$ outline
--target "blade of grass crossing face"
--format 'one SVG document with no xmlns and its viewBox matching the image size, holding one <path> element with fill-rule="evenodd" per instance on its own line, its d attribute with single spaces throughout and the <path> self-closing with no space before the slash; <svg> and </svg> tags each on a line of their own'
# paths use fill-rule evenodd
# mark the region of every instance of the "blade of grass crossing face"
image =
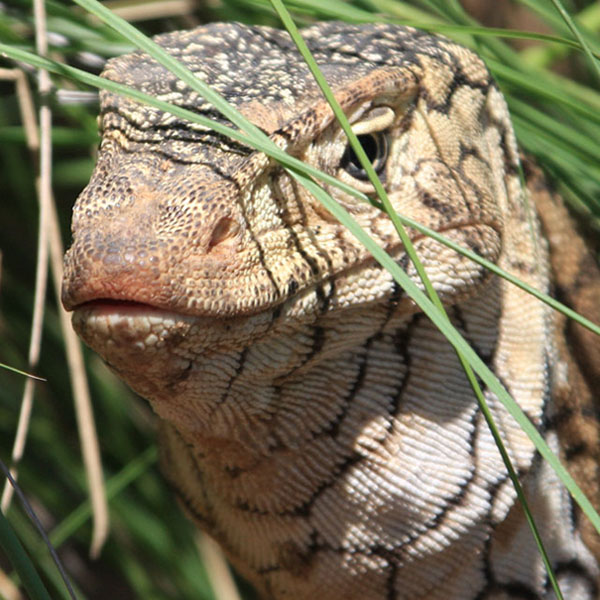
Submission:
<svg viewBox="0 0 600 600">
<path fill-rule="evenodd" d="M 411 241 L 402 224 L 398 218 L 386 192 L 363 148 L 354 133 L 346 116 L 337 102 L 329 86 L 287 11 L 280 0 L 271 0 L 273 5 L 334 112 L 350 143 L 384 207 L 393 222 L 408 255 L 414 265 L 430 299 L 442 318 L 449 322 L 448 316 L 415 251 Z M 524 494 L 502 440 L 488 408 L 482 391 L 469 363 L 460 351 L 455 347 L 458 357 L 485 417 L 522 506 L 532 533 L 548 574 L 549 580 L 559 600 L 563 598 L 555 575 Z"/>
<path fill-rule="evenodd" d="M 538 530 L 537 526 L 529 508 L 524 491 L 521 485 L 505 447 L 498 429 L 483 394 L 470 365 L 462 355 L 458 353 L 459 359 L 473 389 L 478 401 L 479 407 L 484 417 L 496 444 L 515 490 L 519 501 L 523 509 L 525 517 L 529 526 L 548 575 L 549 580 L 558 600 L 564 600 L 551 563 Z"/>
<path fill-rule="evenodd" d="M 345 114 L 336 100 L 332 91 L 299 33 L 289 14 L 280 0 L 270 0 L 293 40 L 332 109 L 347 137 L 352 148 L 360 162 L 383 205 L 385 211 L 390 217 L 411 260 L 417 270 L 418 274 L 434 304 L 445 314 L 442 304 L 429 280 L 427 275 L 402 224 L 393 208 L 385 190 L 363 148 L 353 131 Z"/>
<path fill-rule="evenodd" d="M 263 140 L 268 139 L 266 135 L 237 111 L 219 94 L 202 81 L 196 77 L 194 73 L 182 63 L 167 53 L 164 49 L 126 21 L 113 13 L 96 0 L 73 0 L 80 6 L 96 16 L 112 27 L 139 48 L 146 52 L 159 63 L 200 94 L 227 118 L 250 137 Z"/>
<path fill-rule="evenodd" d="M 373 203 L 366 195 L 330 175 L 326 174 L 286 153 L 268 140 L 264 142 L 250 139 L 245 134 L 188 110 L 157 99 L 140 91 L 64 64 L 40 57 L 32 53 L 0 43 L 0 52 L 16 60 L 44 68 L 57 74 L 69 77 L 79 82 L 125 96 L 137 101 L 154 107 L 178 117 L 204 126 L 249 146 L 270 156 L 286 167 L 297 169 L 364 202 Z M 479 263 L 505 279 L 534 295 L 542 301 L 600 336 L 600 327 L 581 316 L 568 307 L 525 283 L 485 259 L 447 239 L 442 235 L 407 217 L 396 215 L 403 225 L 411 227 Z"/>
<path fill-rule="evenodd" d="M 396 263 L 393 258 L 378 245 L 358 224 L 348 212 L 315 183 L 300 172 L 290 170 L 293 176 L 324 204 L 327 210 L 349 229 L 354 236 L 365 246 L 381 266 L 388 270 L 393 277 L 406 291 L 419 307 L 432 321 L 445 336 L 455 349 L 461 353 L 490 390 L 500 401 L 533 443 L 543 459 L 547 460 L 552 468 L 600 534 L 600 517 L 584 494 L 522 410 L 491 371 L 448 320 L 444 318 L 432 303 L 410 278 Z"/>
</svg>

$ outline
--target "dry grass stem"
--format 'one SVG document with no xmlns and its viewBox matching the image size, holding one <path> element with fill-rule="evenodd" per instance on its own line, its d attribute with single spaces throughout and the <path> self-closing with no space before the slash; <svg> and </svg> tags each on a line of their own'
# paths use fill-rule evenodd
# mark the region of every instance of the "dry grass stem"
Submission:
<svg viewBox="0 0 600 600">
<path fill-rule="evenodd" d="M 48 253 L 50 252 L 55 287 L 70 373 L 84 464 L 89 485 L 93 516 L 93 530 L 90 554 L 97 557 L 108 533 L 108 515 L 100 455 L 81 347 L 70 325 L 70 321 L 60 302 L 63 248 L 51 187 L 51 111 L 44 101 L 51 89 L 51 81 L 46 71 L 39 71 L 39 92 L 43 102 L 40 111 L 40 136 L 37 129 L 34 104 L 25 74 L 18 69 L 0 70 L 0 77 L 15 80 L 21 117 L 25 131 L 27 146 L 34 155 L 39 155 L 40 165 L 40 175 L 36 182 L 40 208 L 34 313 L 28 363 L 30 371 L 37 365 L 41 346 L 41 336 L 48 267 Z M 28 379 L 25 386 L 12 456 L 13 464 L 11 474 L 16 478 L 15 465 L 22 459 L 33 403 L 34 380 Z M 43 56 L 47 53 L 44 4 L 42 0 L 36 0 L 35 11 L 37 52 Z M 4 489 L 1 504 L 4 513 L 9 508 L 13 488 L 7 483 Z"/>
<path fill-rule="evenodd" d="M 47 212 L 47 202 L 44 198 L 44 183 L 46 196 L 50 193 L 50 172 L 51 148 L 49 136 L 44 145 L 45 151 L 41 152 L 41 145 L 35 124 L 35 111 L 28 84 L 23 73 L 18 75 L 15 70 L 6 70 L 4 74 L 15 80 L 22 119 L 25 129 L 28 147 L 32 152 L 40 154 L 40 171 L 43 171 L 48 179 L 45 183 L 40 179 L 36 180 L 39 193 L 40 217 L 39 221 L 34 305 L 28 357 L 28 369 L 33 372 L 39 360 L 45 299 L 47 283 L 48 249 L 46 223 L 44 217 Z M 34 379 L 26 379 L 18 422 L 11 458 L 12 458 L 11 475 L 16 481 L 17 477 L 17 466 L 23 456 L 33 405 Z M 10 505 L 13 493 L 13 487 L 6 480 L 0 504 L 1 510 L 6 513 Z M 40 110 L 40 118 L 49 130 L 51 125 L 49 109 L 45 111 Z M 41 93 L 44 85 L 48 89 L 49 79 L 40 77 L 39 85 Z"/>
<path fill-rule="evenodd" d="M 240 596 L 226 560 L 218 544 L 211 538 L 208 535 L 199 533 L 196 539 L 201 559 L 206 569 L 215 597 L 219 600 L 242 600 Z"/>
<path fill-rule="evenodd" d="M 0 569 L 0 597 L 4 600 L 25 600 L 23 596 L 17 587 L 4 571 Z"/>
<path fill-rule="evenodd" d="M 39 149 L 39 138 L 35 114 L 35 108 L 31 91 L 26 75 L 21 69 L 15 68 L 13 69 L 0 69 L 0 80 L 15 82 L 17 100 L 19 108 L 19 114 L 24 128 L 27 147 L 31 151 L 33 156 L 37 156 Z"/>
<path fill-rule="evenodd" d="M 89 487 L 93 518 L 93 529 L 90 553 L 92 558 L 97 557 L 106 539 L 109 529 L 109 521 L 99 445 L 93 414 L 91 399 L 80 342 L 71 326 L 69 314 L 64 310 L 60 301 L 60 293 L 62 277 L 62 263 L 64 251 L 60 235 L 60 230 L 55 206 L 53 202 L 49 214 L 49 229 L 51 262 L 60 320 L 65 346 L 69 374 L 73 395 L 84 464 Z"/>
</svg>

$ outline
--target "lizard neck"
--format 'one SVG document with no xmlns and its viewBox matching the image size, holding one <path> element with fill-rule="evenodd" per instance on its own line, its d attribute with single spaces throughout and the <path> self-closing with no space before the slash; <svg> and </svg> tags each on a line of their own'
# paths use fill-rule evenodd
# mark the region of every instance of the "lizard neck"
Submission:
<svg viewBox="0 0 600 600">
<path fill-rule="evenodd" d="M 172 479 L 187 509 L 218 539 L 238 568 L 260 588 L 274 583 L 279 575 L 288 581 L 304 580 L 303 588 L 319 597 L 358 597 L 352 587 L 369 589 L 368 572 L 349 577 L 349 571 L 360 573 L 360 565 L 376 558 L 391 578 L 398 562 L 403 563 L 403 576 L 414 585 L 414 596 L 435 597 L 450 585 L 462 586 L 482 565 L 484 550 L 495 522 L 501 521 L 514 504 L 514 493 L 487 427 L 453 349 L 440 332 L 421 314 L 385 319 L 383 310 L 377 327 L 371 312 L 357 344 L 345 348 L 341 343 L 348 331 L 359 332 L 361 322 L 349 316 L 336 332 L 326 325 L 316 353 L 304 352 L 294 373 L 263 380 L 263 385 L 245 380 L 243 368 L 229 387 L 228 395 L 212 406 L 210 428 L 164 429 L 164 471 Z M 491 365 L 502 359 L 498 326 L 504 284 L 494 279 L 487 285 L 487 293 L 456 306 L 451 312 L 453 321 Z M 531 444 L 510 429 L 510 451 L 517 468 L 526 473 L 534 457 Z M 463 581 L 456 581 L 459 565 L 446 561 L 435 576 L 425 566 L 451 546 L 465 551 L 453 554 L 474 567 L 459 570 Z M 246 369 L 266 354 L 272 367 L 283 363 L 285 354 L 252 345 L 245 353 Z M 326 596 L 305 582 L 323 580 L 321 570 L 339 574 L 340 579 L 330 587 L 338 596 Z M 496 418 L 507 420 L 506 412 L 486 393 Z M 538 400 L 544 396 L 544 375 L 540 375 Z M 494 495 L 500 499 L 495 504 L 481 500 Z M 541 418 L 541 400 L 536 413 L 531 405 L 534 418 Z M 290 337 L 290 347 L 299 347 Z"/>
</svg>

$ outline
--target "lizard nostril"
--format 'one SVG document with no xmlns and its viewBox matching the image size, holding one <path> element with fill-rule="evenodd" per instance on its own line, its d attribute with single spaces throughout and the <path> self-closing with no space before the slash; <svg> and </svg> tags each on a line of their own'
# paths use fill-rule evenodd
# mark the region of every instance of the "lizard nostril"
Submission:
<svg viewBox="0 0 600 600">
<path fill-rule="evenodd" d="M 216 246 L 221 246 L 225 243 L 228 247 L 231 245 L 236 235 L 239 231 L 239 224 L 233 219 L 226 217 L 222 217 L 217 223 L 213 230 L 212 235 L 207 248 L 207 252 L 210 252 L 214 250 Z"/>
</svg>

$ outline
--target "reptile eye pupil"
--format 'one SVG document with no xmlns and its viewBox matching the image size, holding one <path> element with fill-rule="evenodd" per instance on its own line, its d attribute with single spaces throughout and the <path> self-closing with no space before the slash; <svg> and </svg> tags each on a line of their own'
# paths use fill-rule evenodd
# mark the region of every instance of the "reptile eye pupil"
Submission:
<svg viewBox="0 0 600 600">
<path fill-rule="evenodd" d="M 369 160 L 378 174 L 382 171 L 387 159 L 387 139 L 383 133 L 365 134 L 357 136 Z M 342 158 L 342 166 L 352 177 L 362 180 L 368 180 L 368 175 L 360 163 L 358 157 L 349 144 Z"/>
</svg>

